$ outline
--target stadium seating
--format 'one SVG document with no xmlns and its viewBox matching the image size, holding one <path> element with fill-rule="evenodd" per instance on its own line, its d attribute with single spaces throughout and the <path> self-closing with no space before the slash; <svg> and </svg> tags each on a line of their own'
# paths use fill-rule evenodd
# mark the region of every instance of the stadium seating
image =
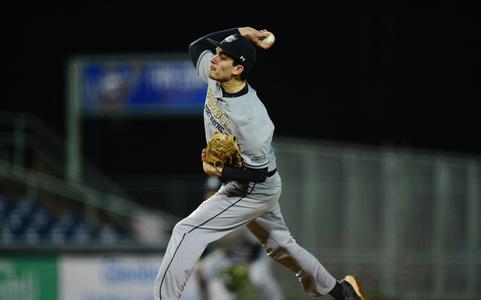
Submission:
<svg viewBox="0 0 481 300">
<path fill-rule="evenodd" d="M 99 226 L 95 226 L 83 220 L 80 216 L 69 211 L 65 211 L 57 215 L 42 205 L 35 199 L 12 199 L 0 192 L 0 243 L 26 243 L 30 244 L 43 243 L 61 244 L 68 243 L 92 243 L 99 242 L 103 244 L 114 243 L 127 238 L 126 232 L 112 224 L 106 223 Z"/>
</svg>

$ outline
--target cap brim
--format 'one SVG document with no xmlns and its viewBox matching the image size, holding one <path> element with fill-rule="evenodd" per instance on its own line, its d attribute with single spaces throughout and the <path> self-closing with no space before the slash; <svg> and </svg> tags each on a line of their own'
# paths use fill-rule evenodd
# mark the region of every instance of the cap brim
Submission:
<svg viewBox="0 0 481 300">
<path fill-rule="evenodd" d="M 214 40 L 210 38 L 207 38 L 208 41 L 217 47 L 220 47 L 220 42 Z"/>
<path fill-rule="evenodd" d="M 238 60 L 228 52 L 230 51 L 228 51 L 223 47 L 222 47 L 221 43 L 210 38 L 207 38 L 208 41 L 214 45 L 214 46 L 219 47 L 221 48 L 224 54 L 230 57 L 236 61 Z"/>
</svg>

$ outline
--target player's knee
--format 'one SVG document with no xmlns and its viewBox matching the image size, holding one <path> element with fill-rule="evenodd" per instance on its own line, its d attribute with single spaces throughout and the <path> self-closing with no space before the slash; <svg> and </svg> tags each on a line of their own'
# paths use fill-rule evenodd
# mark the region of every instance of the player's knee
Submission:
<svg viewBox="0 0 481 300">
<path fill-rule="evenodd" d="M 173 229 L 173 233 L 176 234 L 183 234 L 188 231 L 190 227 L 186 224 L 185 219 L 184 219 L 176 223 L 176 224 Z"/>
<path fill-rule="evenodd" d="M 273 230 L 270 234 L 264 246 L 266 249 L 287 248 L 291 245 L 293 245 L 296 243 L 292 236 L 283 231 L 278 231 L 280 232 Z"/>
<path fill-rule="evenodd" d="M 294 246 L 295 246 L 296 242 L 293 237 L 289 234 L 285 234 L 285 232 L 280 232 L 272 231 L 264 246 L 267 254 L 274 259 L 281 253 L 279 252 L 284 252 Z"/>
</svg>

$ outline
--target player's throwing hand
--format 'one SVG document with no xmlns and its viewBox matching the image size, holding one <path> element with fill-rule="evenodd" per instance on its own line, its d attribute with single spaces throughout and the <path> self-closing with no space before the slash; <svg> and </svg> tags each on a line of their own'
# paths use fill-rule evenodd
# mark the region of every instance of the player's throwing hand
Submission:
<svg viewBox="0 0 481 300">
<path fill-rule="evenodd" d="M 265 29 L 259 30 L 257 30 L 251 27 L 242 27 L 238 29 L 242 36 L 246 37 L 249 40 L 255 45 L 263 49 L 267 49 L 271 48 L 273 44 L 275 39 L 271 39 L 275 36 L 271 32 Z M 273 42 L 266 42 L 268 37 Z"/>
</svg>

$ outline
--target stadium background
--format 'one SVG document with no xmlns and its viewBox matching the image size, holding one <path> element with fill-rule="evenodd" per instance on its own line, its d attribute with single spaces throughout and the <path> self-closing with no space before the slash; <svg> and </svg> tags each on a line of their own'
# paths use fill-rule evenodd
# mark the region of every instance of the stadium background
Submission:
<svg viewBox="0 0 481 300">
<path fill-rule="evenodd" d="M 481 152 L 479 53 L 480 27 L 479 8 L 458 3 L 440 2 L 426 7 L 399 1 L 379 5 L 319 3 L 317 7 L 284 5 L 275 13 L 262 7 L 229 7 L 214 3 L 199 9 L 171 6 L 110 3 L 30 7 L 1 12 L 7 26 L 2 26 L 4 67 L 3 92 L 0 107 L 6 124 L 24 114 L 37 118 L 62 146 L 67 136 L 67 61 L 78 55 L 134 55 L 184 53 L 192 40 L 209 32 L 237 26 L 266 28 L 276 33 L 277 43 L 270 51 L 261 51 L 251 82 L 258 91 L 269 110 L 279 137 L 280 154 L 285 163 L 286 182 L 293 182 L 286 189 L 286 202 L 300 193 L 303 200 L 295 200 L 303 210 L 288 204 L 293 231 L 310 250 L 324 257 L 339 275 L 349 266 L 369 277 L 367 282 L 383 291 L 386 297 L 399 298 L 401 289 L 421 289 L 427 285 L 432 293 L 415 297 L 441 299 L 436 289 L 452 276 L 456 292 L 445 299 L 469 299 L 481 282 L 479 255 L 481 239 L 477 221 L 469 221 L 479 215 L 479 156 Z M 97 186 L 96 192 L 110 194 L 122 186 L 122 195 L 147 208 L 166 212 L 174 218 L 184 216 L 197 205 L 203 179 L 197 158 L 204 142 L 201 117 L 191 116 L 111 119 L 91 119 L 82 124 L 83 156 L 113 187 Z M 420 179 L 395 188 L 384 181 L 380 193 L 361 193 L 367 204 L 368 212 L 382 207 L 377 219 L 388 218 L 387 211 L 398 217 L 377 247 L 374 236 L 367 245 L 346 232 L 340 242 L 329 229 L 322 230 L 324 237 L 320 239 L 313 228 L 325 227 L 335 229 L 340 217 L 318 222 L 296 223 L 297 217 L 315 208 L 343 209 L 334 199 L 356 202 L 355 192 L 371 190 L 382 179 L 378 170 Z M 59 258 L 68 266 L 76 266 L 78 254 L 93 253 L 101 262 L 92 266 L 99 268 L 105 255 L 120 252 L 135 256 L 123 262 L 127 265 L 137 258 L 157 254 L 162 245 L 146 245 L 133 249 L 119 241 L 96 248 L 88 243 L 81 247 L 67 243 L 27 246 L 3 234 L 2 259 L 5 274 L 16 274 L 12 280 L 20 282 L 23 265 L 44 265 Z M 388 240 L 388 233 L 402 235 L 413 228 L 404 225 L 419 219 L 419 215 L 428 219 L 427 233 L 408 238 L 417 250 L 427 256 L 398 258 L 399 253 L 381 252 L 410 243 L 405 240 Z M 27 176 L 21 176 L 7 167 L 2 175 L 2 189 L 15 203 L 32 189 Z M 381 195 L 400 190 L 401 200 L 412 204 L 388 210 Z M 6 138 L 2 142 L 2 162 L 15 162 L 15 144 L 11 147 Z M 30 156 L 24 163 L 25 170 L 51 170 L 43 165 L 39 168 Z M 404 260 L 394 274 L 391 279 L 385 262 Z M 353 225 L 382 228 L 387 224 L 367 223 L 354 218 Z M 323 192 L 314 188 L 319 179 L 332 183 Z M 286 276 L 287 287 L 295 294 L 299 288 Z M 328 164 L 323 157 L 331 157 L 336 152 L 339 163 Z M 445 228 L 443 224 L 454 224 L 446 236 L 437 232 Z M 296 171 L 294 161 L 303 166 L 298 177 L 290 178 Z M 29 264 L 24 258 L 33 254 L 41 259 Z M 0 291 L 13 293 L 6 279 Z M 329 200 L 321 205 L 314 203 L 321 194 Z M 357 247 L 364 249 L 362 257 L 349 252 Z M 85 203 L 81 199 L 62 205 L 76 210 L 74 202 Z M 2 215 L 2 230 L 11 225 Z M 8 273 L 5 266 L 13 262 L 15 271 Z M 5 125 L 4 137 L 15 130 Z M 419 196 L 423 209 L 411 201 Z M 307 144 L 292 151 L 288 143 L 296 145 Z M 54 196 L 37 195 L 55 203 Z M 397 169 L 406 158 L 410 166 Z M 371 269 L 382 269 L 382 279 Z M 107 258 L 105 270 L 114 269 Z M 352 178 L 371 178 L 365 183 Z M 91 217 L 96 224 L 104 217 Z M 102 206 L 102 199 L 92 206 Z M 320 168 L 309 169 L 309 163 Z M 296 178 L 312 179 L 297 182 Z M 37 299 L 50 299 L 44 295 Z"/>
</svg>

